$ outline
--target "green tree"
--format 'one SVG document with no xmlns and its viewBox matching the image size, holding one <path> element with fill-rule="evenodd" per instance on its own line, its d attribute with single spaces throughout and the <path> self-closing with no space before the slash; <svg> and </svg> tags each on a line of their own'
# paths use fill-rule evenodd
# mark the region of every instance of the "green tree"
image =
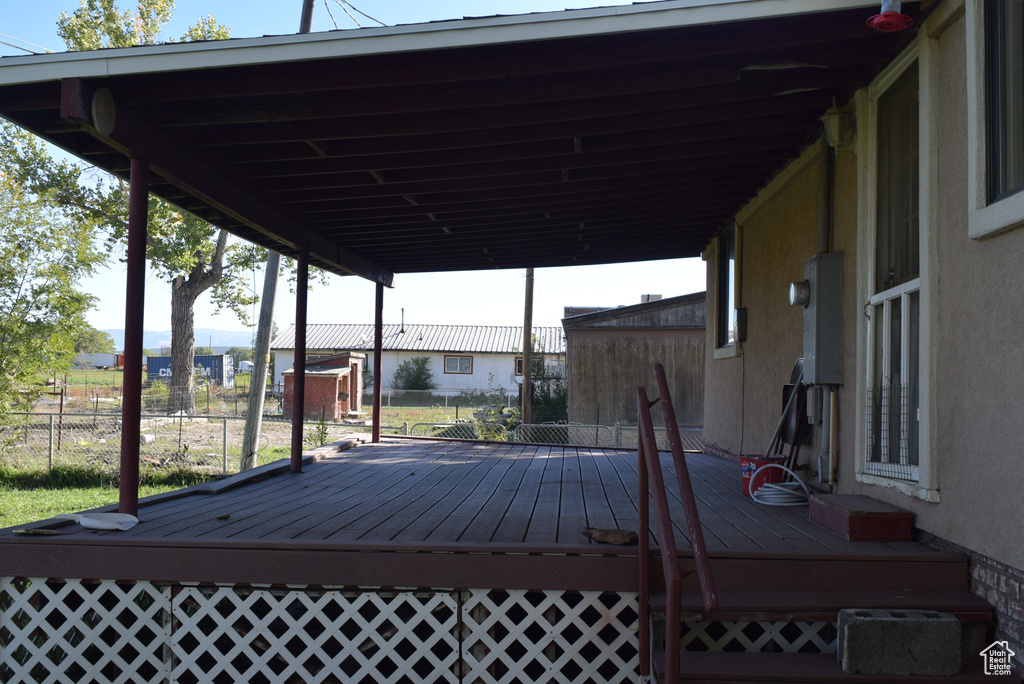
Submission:
<svg viewBox="0 0 1024 684">
<path fill-rule="evenodd" d="M 37 377 L 70 368 L 74 354 L 76 337 L 88 327 L 83 316 L 93 305 L 94 297 L 82 292 L 77 283 L 81 278 L 92 273 L 103 260 L 101 253 L 95 249 L 91 227 L 64 221 L 50 206 L 47 198 L 26 191 L 15 177 L 0 170 L 0 414 L 19 407 L 35 399 L 34 381 Z M 38 143 L 24 135 L 21 144 L 33 147 Z"/>
<path fill-rule="evenodd" d="M 227 354 L 231 355 L 236 366 L 242 361 L 252 361 L 253 357 L 253 349 L 246 347 L 233 346 L 228 349 Z"/>
<path fill-rule="evenodd" d="M 152 270 L 172 285 L 171 344 L 173 387 L 168 410 L 192 412 L 195 406 L 192 368 L 194 360 L 194 304 L 200 296 L 209 291 L 218 309 L 229 308 L 245 323 L 248 311 L 257 298 L 246 287 L 244 277 L 267 252 L 251 244 L 229 241 L 227 233 L 161 200 L 150 197 L 147 254 Z M 3 155 L 6 165 L 28 186 L 53 198 L 71 221 L 103 230 L 110 253 L 122 252 L 127 233 L 128 188 L 121 180 L 86 171 L 73 163 L 52 161 L 46 154 L 33 150 L 34 154 Z M 62 12 L 57 31 L 71 51 L 150 44 L 161 41 L 161 30 L 174 11 L 174 0 L 139 0 L 131 10 L 120 10 L 113 0 L 81 0 L 79 8 L 70 14 Z M 229 31 L 207 16 L 188 29 L 181 41 L 226 39 Z M 4 135 L 9 136 L 11 127 L 5 126 Z M 8 151 L 0 140 L 0 152 Z"/>
<path fill-rule="evenodd" d="M 217 355 L 215 351 L 212 347 L 206 346 L 199 346 L 194 348 L 194 352 L 195 356 L 212 356 Z"/>
<path fill-rule="evenodd" d="M 429 367 L 430 357 L 413 357 L 401 363 L 395 372 L 392 381 L 393 389 L 418 390 L 426 390 L 435 389 L 437 385 Z"/>
<path fill-rule="evenodd" d="M 113 337 L 108 333 L 96 329 L 87 324 L 76 332 L 74 339 L 74 350 L 76 353 L 93 354 L 114 353 L 117 351 Z"/>
</svg>

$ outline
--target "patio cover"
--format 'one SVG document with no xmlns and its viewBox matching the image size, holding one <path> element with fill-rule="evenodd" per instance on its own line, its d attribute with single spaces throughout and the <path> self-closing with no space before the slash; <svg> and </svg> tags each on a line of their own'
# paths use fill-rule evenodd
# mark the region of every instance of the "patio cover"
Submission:
<svg viewBox="0 0 1024 684">
<path fill-rule="evenodd" d="M 629 6 L 309 34 L 4 58 L 0 62 L 0 114 L 100 168 L 127 180 L 132 156 L 146 159 L 152 170 L 151 191 L 224 229 L 290 257 L 308 249 L 310 264 L 338 274 L 356 274 L 389 286 L 395 273 L 583 265 L 695 256 L 749 199 L 821 132 L 818 118 L 835 100 L 841 104 L 874 76 L 912 37 L 913 31 L 882 35 L 865 26 L 879 3 L 845 0 L 668 1 Z M 918 19 L 935 3 L 904 3 L 904 12 Z"/>
</svg>

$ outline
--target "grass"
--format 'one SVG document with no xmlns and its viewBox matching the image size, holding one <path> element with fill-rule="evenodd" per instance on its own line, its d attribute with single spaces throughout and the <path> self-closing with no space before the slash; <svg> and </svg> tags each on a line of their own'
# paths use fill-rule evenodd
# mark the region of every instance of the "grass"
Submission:
<svg viewBox="0 0 1024 684">
<path fill-rule="evenodd" d="M 22 470 L 0 463 L 0 528 L 46 519 L 60 513 L 74 513 L 116 503 L 119 495 L 117 477 L 105 468 L 87 467 L 57 467 L 50 473 L 39 470 Z M 196 484 L 207 480 L 210 476 L 184 469 L 166 469 L 144 468 L 140 474 L 139 498 Z"/>
</svg>

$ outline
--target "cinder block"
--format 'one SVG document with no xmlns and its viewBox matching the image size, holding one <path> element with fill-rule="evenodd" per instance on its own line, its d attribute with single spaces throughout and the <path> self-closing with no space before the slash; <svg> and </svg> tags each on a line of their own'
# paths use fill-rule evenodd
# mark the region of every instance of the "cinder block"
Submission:
<svg viewBox="0 0 1024 684">
<path fill-rule="evenodd" d="M 839 612 L 837 658 L 841 661 L 844 672 L 878 675 L 913 675 L 946 676 L 959 674 L 961 667 L 961 626 L 959 620 L 951 614 L 932 611 L 875 609 L 844 609 Z"/>
</svg>

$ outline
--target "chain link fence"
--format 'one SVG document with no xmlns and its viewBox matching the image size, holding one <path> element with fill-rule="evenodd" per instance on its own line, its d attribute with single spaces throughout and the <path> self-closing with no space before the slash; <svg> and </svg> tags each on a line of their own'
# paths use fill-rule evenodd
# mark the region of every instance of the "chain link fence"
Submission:
<svg viewBox="0 0 1024 684">
<path fill-rule="evenodd" d="M 121 441 L 121 420 L 119 415 L 74 413 L 11 414 L 6 425 L 0 427 L 0 463 L 27 470 L 51 470 L 58 467 L 93 466 L 116 468 L 119 464 Z M 239 468 L 245 417 L 143 416 L 140 427 L 140 463 L 157 467 L 178 467 L 218 474 L 236 472 Z M 290 453 L 291 425 L 289 421 L 264 419 L 257 451 L 257 466 L 287 457 Z M 318 423 L 306 422 L 306 446 L 310 447 L 340 439 L 354 432 L 366 431 L 363 427 L 328 423 L 321 427 Z"/>
<path fill-rule="evenodd" d="M 628 425 L 578 424 L 539 415 L 534 406 L 534 422 L 520 425 L 519 393 L 502 389 L 449 391 L 439 390 L 399 390 L 387 388 L 382 391 L 382 433 L 449 438 L 628 448 L 637 447 L 637 427 Z M 0 429 L 0 462 L 20 468 L 50 468 L 80 464 L 117 466 L 120 457 L 122 384 L 83 383 L 58 386 L 39 399 L 34 413 L 12 414 Z M 174 390 L 156 382 L 143 390 L 143 414 L 140 434 L 142 463 L 162 467 L 175 466 L 219 473 L 237 472 L 241 458 L 241 448 L 248 397 L 247 384 L 225 389 L 211 383 L 196 389 L 196 409 L 192 415 L 167 414 Z M 280 390 L 267 393 L 257 464 L 289 457 L 291 436 L 290 421 L 274 419 L 281 414 Z M 363 395 L 363 417 L 343 422 L 307 422 L 305 444 L 310 447 L 369 430 L 373 401 L 372 391 Z M 687 427 L 680 430 L 685 449 L 702 450 L 702 427 Z M 658 433 L 659 448 L 669 448 L 664 427 Z"/>
</svg>

